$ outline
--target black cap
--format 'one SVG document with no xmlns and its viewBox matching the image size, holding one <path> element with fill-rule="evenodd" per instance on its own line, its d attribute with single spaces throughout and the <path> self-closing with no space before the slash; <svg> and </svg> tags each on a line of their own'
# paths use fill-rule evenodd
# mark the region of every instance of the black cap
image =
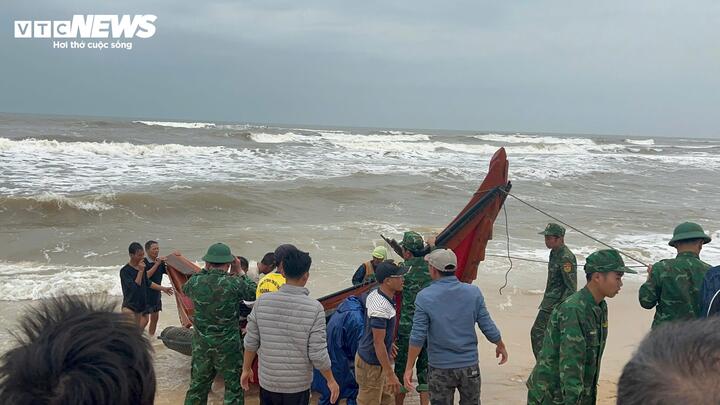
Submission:
<svg viewBox="0 0 720 405">
<path fill-rule="evenodd" d="M 390 262 L 383 262 L 379 264 L 375 270 L 375 275 L 378 282 L 381 283 L 388 277 L 393 276 L 404 275 L 408 271 L 404 267 L 400 267 Z"/>
</svg>

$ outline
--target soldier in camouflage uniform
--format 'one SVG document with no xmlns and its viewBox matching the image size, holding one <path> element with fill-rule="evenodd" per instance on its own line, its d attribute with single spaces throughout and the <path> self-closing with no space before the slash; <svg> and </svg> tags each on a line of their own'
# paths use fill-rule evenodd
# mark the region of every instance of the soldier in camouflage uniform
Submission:
<svg viewBox="0 0 720 405">
<path fill-rule="evenodd" d="M 583 405 L 596 403 L 596 391 L 601 359 L 607 337 L 608 325 L 607 305 L 604 299 L 608 297 L 612 298 L 618 293 L 622 285 L 621 279 L 624 273 L 637 273 L 625 266 L 617 250 L 599 250 L 588 256 L 584 268 L 586 273 L 587 285 L 558 305 L 551 315 L 537 363 L 527 381 L 529 405 L 542 404 L 563 404 Z"/>
<path fill-rule="evenodd" d="M 416 232 L 410 231 L 404 233 L 402 241 L 400 245 L 403 249 L 404 262 L 400 264 L 407 269 L 402 296 L 402 302 L 397 342 L 398 352 L 395 362 L 395 372 L 399 380 L 403 381 L 409 347 L 409 338 L 412 328 L 415 305 L 415 299 L 419 291 L 428 286 L 432 281 L 427 263 L 424 258 L 425 243 L 421 235 Z M 427 368 L 428 362 L 426 349 L 424 346 L 418 358 L 416 367 L 418 383 L 418 390 L 421 396 L 421 403 L 425 404 L 429 402 L 427 391 Z M 403 404 L 406 390 L 396 396 L 396 404 Z"/>
<path fill-rule="evenodd" d="M 642 307 L 648 309 L 657 307 L 652 326 L 654 328 L 662 323 L 670 321 L 692 319 L 700 316 L 700 290 L 705 274 L 711 266 L 700 260 L 699 255 L 703 245 L 711 241 L 710 237 L 706 235 L 700 225 L 686 221 L 675 228 L 673 237 L 668 244 L 675 247 L 678 253 L 675 259 L 665 259 L 648 268 L 648 279 L 639 289 L 639 301 Z"/>
<path fill-rule="evenodd" d="M 542 345 L 547 323 L 554 308 L 577 290 L 577 264 L 575 256 L 564 243 L 565 228 L 555 223 L 549 223 L 540 234 L 545 236 L 545 245 L 551 250 L 549 258 L 547 282 L 543 299 L 539 307 L 539 311 L 530 333 L 532 349 L 536 360 Z"/>
<path fill-rule="evenodd" d="M 254 300 L 255 292 L 239 277 L 232 276 L 227 273 L 231 265 L 239 267 L 239 260 L 232 255 L 229 247 L 221 243 L 216 243 L 210 247 L 204 257 L 205 268 L 191 277 L 183 287 L 183 291 L 193 302 L 195 311 L 193 320 L 194 332 L 192 340 L 192 358 L 191 381 L 185 400 L 186 405 L 206 404 L 208 395 L 216 373 L 221 373 L 225 383 L 224 404 L 241 405 L 245 402 L 240 384 L 240 378 L 243 355 L 239 324 L 239 307 L 242 300 Z"/>
</svg>

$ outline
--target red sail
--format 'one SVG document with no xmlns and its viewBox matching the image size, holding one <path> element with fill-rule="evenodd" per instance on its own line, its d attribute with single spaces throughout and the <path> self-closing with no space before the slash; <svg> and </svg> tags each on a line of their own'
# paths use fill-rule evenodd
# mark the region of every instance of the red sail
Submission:
<svg viewBox="0 0 720 405">
<path fill-rule="evenodd" d="M 508 169 L 509 165 L 504 148 L 500 148 L 491 158 L 488 174 L 469 202 L 457 216 L 436 238 L 437 246 L 450 249 L 454 251 L 458 259 L 457 276 L 462 282 L 470 283 L 477 278 L 477 270 L 479 263 L 485 259 L 485 252 L 488 241 L 492 238 L 493 224 L 506 198 L 505 192 L 509 191 L 511 185 L 508 181 Z"/>
</svg>

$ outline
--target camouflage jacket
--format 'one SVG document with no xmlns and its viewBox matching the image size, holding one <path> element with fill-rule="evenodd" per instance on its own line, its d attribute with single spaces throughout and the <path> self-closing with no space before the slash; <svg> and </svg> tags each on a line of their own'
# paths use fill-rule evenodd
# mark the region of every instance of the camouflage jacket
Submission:
<svg viewBox="0 0 720 405">
<path fill-rule="evenodd" d="M 575 256 L 567 246 L 563 246 L 558 249 L 551 251 L 549 259 L 547 282 L 543 299 L 539 308 L 546 311 L 551 312 L 560 303 L 568 297 L 576 292 L 577 288 L 577 264 Z"/>
<path fill-rule="evenodd" d="M 407 327 L 411 327 L 415 309 L 415 298 L 419 292 L 430 284 L 432 280 L 429 274 L 428 264 L 423 257 L 414 257 L 400 264 L 409 269 L 404 278 L 404 285 L 402 293 L 402 300 L 400 324 Z M 406 331 L 409 333 L 409 329 Z"/>
<path fill-rule="evenodd" d="M 706 273 L 710 266 L 700 260 L 698 255 L 690 252 L 678 253 L 677 258 L 663 260 L 653 265 L 651 277 L 639 289 L 639 301 L 642 307 L 648 309 L 657 307 L 652 326 L 653 328 L 664 322 L 678 320 L 695 318 L 700 315 L 700 295 L 699 291 Z"/>
<path fill-rule="evenodd" d="M 555 309 L 551 316 L 537 363 L 527 381 L 528 393 L 528 404 L 595 404 L 600 364 L 607 337 L 607 306 L 605 300 L 597 304 L 589 290 L 585 287 L 568 298 Z"/>
<path fill-rule="evenodd" d="M 183 285 L 183 292 L 192 300 L 194 307 L 194 313 L 193 324 L 195 331 L 209 343 L 237 336 L 239 340 L 240 332 L 238 319 L 241 300 L 255 300 L 255 292 L 251 287 L 251 283 L 247 283 L 240 277 L 232 276 L 227 273 L 217 269 L 208 270 L 204 269 L 194 275 Z"/>
</svg>

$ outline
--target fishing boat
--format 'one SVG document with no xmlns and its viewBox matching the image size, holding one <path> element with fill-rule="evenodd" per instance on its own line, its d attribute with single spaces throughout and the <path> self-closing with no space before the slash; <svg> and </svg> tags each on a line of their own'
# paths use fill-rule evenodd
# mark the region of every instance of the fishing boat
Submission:
<svg viewBox="0 0 720 405">
<path fill-rule="evenodd" d="M 505 148 L 500 148 L 491 158 L 488 172 L 484 180 L 465 207 L 460 212 L 436 238 L 435 243 L 436 247 L 452 249 L 456 253 L 458 262 L 456 274 L 461 281 L 469 283 L 476 279 L 478 266 L 485 258 L 485 250 L 488 242 L 492 237 L 493 224 L 503 205 L 511 186 L 508 177 L 508 163 Z M 191 356 L 191 348 L 193 308 L 192 302 L 182 291 L 182 287 L 192 275 L 201 270 L 198 266 L 180 255 L 172 255 L 167 258 L 167 273 L 175 290 L 180 326 L 169 326 L 162 331 L 160 338 L 169 349 Z M 368 282 L 338 291 L 319 299 L 325 311 L 326 318 L 330 317 L 341 302 L 351 296 L 360 296 L 375 287 L 376 282 Z M 383 237 L 398 254 L 402 256 L 398 243 L 394 240 Z"/>
</svg>

